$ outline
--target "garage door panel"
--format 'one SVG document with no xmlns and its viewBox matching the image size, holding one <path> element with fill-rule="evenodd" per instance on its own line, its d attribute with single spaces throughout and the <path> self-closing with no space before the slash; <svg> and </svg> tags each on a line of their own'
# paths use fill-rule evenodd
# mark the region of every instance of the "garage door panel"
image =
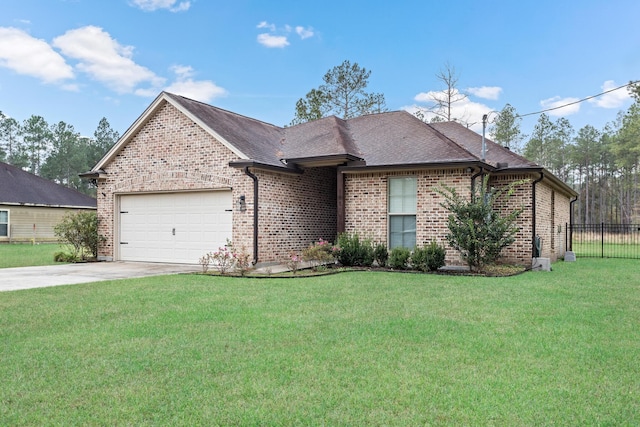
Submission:
<svg viewBox="0 0 640 427">
<path fill-rule="evenodd" d="M 231 239 L 232 221 L 232 198 L 231 191 L 219 191 L 215 192 L 173 193 L 134 195 L 121 195 L 120 239 L 124 244 L 120 244 L 120 260 L 189 263 L 196 263 L 203 254 L 225 244 L 227 239 Z"/>
</svg>

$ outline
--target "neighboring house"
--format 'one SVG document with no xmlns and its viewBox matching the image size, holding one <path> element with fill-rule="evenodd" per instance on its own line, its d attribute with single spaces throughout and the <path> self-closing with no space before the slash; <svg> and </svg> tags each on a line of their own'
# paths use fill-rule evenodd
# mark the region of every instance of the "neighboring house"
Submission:
<svg viewBox="0 0 640 427">
<path fill-rule="evenodd" d="M 530 266 L 536 234 L 543 239 L 543 256 L 555 259 L 565 252 L 564 228 L 570 219 L 570 202 L 577 194 L 545 169 L 487 140 L 485 161 L 481 158 L 481 136 L 454 122 L 426 124 L 405 111 L 367 115 L 347 120 L 331 117 L 290 127 L 282 128 L 163 91 L 94 168 L 82 176 L 97 181 L 99 230 L 106 239 L 99 248 L 100 260 L 118 260 L 196 263 L 200 257 L 232 240 L 236 247 L 245 246 L 256 263 L 281 262 L 321 238 L 333 240 L 340 231 L 352 232 L 392 247 L 427 243 L 434 240 L 445 245 L 447 211 L 440 205 L 442 198 L 433 188 L 443 183 L 468 196 L 483 174 L 489 174 L 493 187 L 524 179 L 513 197 L 503 203 L 502 209 L 524 207 L 516 242 L 504 252 L 504 260 Z M 458 252 L 447 248 L 447 263 L 461 264 Z"/>
<path fill-rule="evenodd" d="M 89 210 L 96 211 L 96 199 L 37 176 L 11 165 L 0 162 L 0 243 L 15 242 L 36 242 L 57 241 L 52 227 L 60 222 L 65 213 L 70 212 Z"/>
</svg>

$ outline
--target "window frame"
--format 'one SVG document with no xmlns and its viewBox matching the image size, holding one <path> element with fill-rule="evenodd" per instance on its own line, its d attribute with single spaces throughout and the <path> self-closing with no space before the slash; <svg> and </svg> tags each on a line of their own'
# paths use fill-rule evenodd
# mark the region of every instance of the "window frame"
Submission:
<svg viewBox="0 0 640 427">
<path fill-rule="evenodd" d="M 0 238 L 9 238 L 10 236 L 10 210 L 8 209 L 0 209 L 0 213 L 2 212 L 6 212 L 6 222 L 1 222 L 1 218 L 0 221 L 0 225 L 6 225 L 6 233 L 4 234 L 0 234 Z"/>
<path fill-rule="evenodd" d="M 417 189 L 418 181 L 417 176 L 413 175 L 408 176 L 399 176 L 389 177 L 387 181 L 387 245 L 390 251 L 396 247 L 406 247 L 411 250 L 415 245 L 417 241 L 417 226 L 411 231 L 404 230 L 400 232 L 402 235 L 402 245 L 392 245 L 392 218 L 403 218 L 403 229 L 405 218 L 413 218 L 413 223 L 417 225 Z M 392 194 L 393 182 L 400 180 L 406 182 L 409 180 L 413 181 L 413 194 L 407 194 L 406 188 L 402 188 L 402 198 L 409 196 L 414 200 L 403 199 L 401 202 L 402 207 L 400 211 L 395 211 L 397 207 L 397 203 L 392 203 L 392 199 L 399 196 Z M 413 245 L 405 246 L 405 236 L 413 232 Z M 407 201 L 411 202 L 408 206 Z"/>
</svg>

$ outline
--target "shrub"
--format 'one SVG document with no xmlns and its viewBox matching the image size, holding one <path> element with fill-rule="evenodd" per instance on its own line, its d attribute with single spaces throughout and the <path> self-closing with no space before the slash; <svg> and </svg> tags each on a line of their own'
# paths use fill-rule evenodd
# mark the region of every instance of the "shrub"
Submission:
<svg viewBox="0 0 640 427">
<path fill-rule="evenodd" d="M 370 239 L 360 240 L 358 234 L 351 235 L 347 233 L 341 233 L 338 237 L 337 246 L 338 248 L 336 258 L 343 266 L 362 266 L 369 267 L 373 264 L 374 256 L 374 251 L 372 243 Z"/>
<path fill-rule="evenodd" d="M 515 242 L 515 234 L 520 230 L 515 221 L 523 210 L 523 208 L 515 209 L 504 217 L 494 210 L 493 206 L 496 200 L 503 196 L 508 198 L 515 192 L 515 187 L 527 181 L 517 181 L 502 189 L 496 191 L 488 186 L 488 174 L 483 179 L 479 194 L 475 188 L 470 201 L 460 195 L 453 188 L 442 185 L 434 190 L 445 198 L 441 205 L 450 212 L 448 219 L 448 227 L 449 231 L 446 238 L 451 247 L 459 251 L 463 260 L 467 263 L 471 271 L 482 270 L 483 266 L 493 263 L 500 255 L 501 250 Z"/>
<path fill-rule="evenodd" d="M 434 241 L 422 248 L 416 247 L 411 256 L 411 264 L 414 269 L 422 271 L 435 271 L 439 268 L 445 265 L 445 249 Z"/>
<path fill-rule="evenodd" d="M 374 259 L 378 266 L 381 267 L 385 267 L 387 264 L 388 258 L 389 256 L 387 248 L 385 244 L 384 243 L 380 243 L 375 246 L 374 251 Z"/>
<path fill-rule="evenodd" d="M 316 269 L 321 265 L 332 263 L 335 261 L 333 246 L 327 241 L 321 238 L 317 241 L 302 251 L 302 256 L 304 261 L 310 262 L 314 269 Z"/>
<path fill-rule="evenodd" d="M 217 251 L 207 254 L 208 257 L 215 268 L 223 275 L 231 269 L 235 267 L 237 255 L 229 249 L 226 245 L 225 247 L 219 247 Z"/>
<path fill-rule="evenodd" d="M 397 247 L 392 249 L 389 258 L 389 266 L 394 269 L 403 270 L 408 268 L 408 264 L 411 254 L 409 249 L 402 247 Z"/>
<path fill-rule="evenodd" d="M 250 270 L 252 266 L 251 259 L 251 254 L 247 250 L 246 246 L 243 245 L 240 250 L 240 251 L 235 253 L 236 257 L 236 270 L 243 276 Z"/>
<path fill-rule="evenodd" d="M 292 252 L 290 255 L 289 259 L 287 261 L 287 266 L 292 273 L 295 274 L 298 270 L 300 266 L 302 259 L 298 254 Z"/>
<path fill-rule="evenodd" d="M 99 242 L 105 238 L 98 235 L 98 221 L 96 212 L 82 212 L 72 213 L 70 212 L 65 214 L 60 222 L 54 226 L 54 233 L 61 243 L 71 246 L 73 258 L 83 260 L 87 258 L 86 251 L 92 259 L 97 257 L 98 247 Z"/>
<path fill-rule="evenodd" d="M 56 262 L 69 263 L 73 263 L 78 261 L 78 258 L 69 252 L 60 251 L 55 253 L 54 254 L 54 261 Z"/>
</svg>

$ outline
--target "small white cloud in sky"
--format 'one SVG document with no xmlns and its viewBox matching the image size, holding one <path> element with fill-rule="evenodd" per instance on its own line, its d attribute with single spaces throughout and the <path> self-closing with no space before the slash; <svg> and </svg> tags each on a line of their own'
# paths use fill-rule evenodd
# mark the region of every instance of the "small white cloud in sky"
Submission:
<svg viewBox="0 0 640 427">
<path fill-rule="evenodd" d="M 256 27 L 260 29 L 265 29 L 270 32 L 259 34 L 257 37 L 257 41 L 262 45 L 269 48 L 283 48 L 289 45 L 288 35 L 295 31 L 295 32 L 302 40 L 313 37 L 315 35 L 314 30 L 310 27 L 297 26 L 293 27 L 287 24 L 278 31 L 276 25 L 262 20 Z"/>
<path fill-rule="evenodd" d="M 55 51 L 46 41 L 35 38 L 22 30 L 9 27 L 0 27 L 0 66 L 13 70 L 19 74 L 28 75 L 39 79 L 46 83 L 56 83 L 75 78 L 73 69 L 60 54 Z"/>
<path fill-rule="evenodd" d="M 556 96 L 551 98 L 545 99 L 540 101 L 540 104 L 543 109 L 548 109 L 557 108 L 546 113 L 551 116 L 562 117 L 574 114 L 579 112 L 580 108 L 580 103 L 574 103 L 580 100 L 577 98 L 571 97 L 561 98 L 560 96 Z M 573 103 L 575 104 L 570 105 L 566 105 Z"/>
<path fill-rule="evenodd" d="M 626 88 L 623 88 L 607 93 L 596 98 L 593 98 L 588 101 L 599 107 L 609 109 L 620 108 L 625 102 L 630 100 L 631 98 Z M 608 80 L 601 86 L 602 92 L 606 92 L 619 86 L 612 80 Z"/>
<path fill-rule="evenodd" d="M 477 97 L 490 100 L 497 100 L 502 92 L 502 87 L 497 87 L 484 86 L 480 87 L 476 87 L 468 88 L 466 91 Z"/>
<path fill-rule="evenodd" d="M 264 46 L 270 48 L 284 48 L 290 44 L 288 41 L 286 36 L 278 36 L 267 33 L 262 33 L 257 36 L 257 41 Z"/>
<path fill-rule="evenodd" d="M 142 10 L 147 11 L 154 11 L 160 9 L 166 9 L 172 12 L 178 12 L 185 11 L 189 9 L 191 5 L 191 1 L 184 1 L 178 2 L 178 0 L 132 0 L 131 3 L 136 7 Z"/>
<path fill-rule="evenodd" d="M 224 96 L 228 93 L 224 88 L 218 86 L 210 80 L 195 81 L 191 78 L 195 74 L 192 67 L 181 65 L 175 65 L 170 68 L 176 74 L 176 81 L 164 89 L 167 91 L 203 102 L 209 102 L 216 98 Z"/>
<path fill-rule="evenodd" d="M 313 29 L 311 27 L 305 28 L 301 26 L 296 26 L 295 29 L 296 32 L 303 40 L 308 38 L 313 37 L 314 33 Z"/>
<path fill-rule="evenodd" d="M 77 68 L 94 79 L 103 83 L 108 87 L 119 93 L 132 93 L 139 84 L 149 84 L 155 87 L 161 86 L 164 82 L 163 78 L 159 77 L 153 72 L 145 67 L 137 64 L 131 59 L 134 47 L 121 45 L 101 28 L 94 26 L 87 26 L 69 31 L 53 40 L 53 45 L 59 49 L 63 55 L 78 60 Z"/>
<path fill-rule="evenodd" d="M 276 28 L 274 24 L 270 24 L 266 21 L 261 21 L 257 26 L 257 28 L 261 29 L 265 29 L 265 28 L 271 31 L 271 32 L 275 32 L 276 30 Z"/>
</svg>

